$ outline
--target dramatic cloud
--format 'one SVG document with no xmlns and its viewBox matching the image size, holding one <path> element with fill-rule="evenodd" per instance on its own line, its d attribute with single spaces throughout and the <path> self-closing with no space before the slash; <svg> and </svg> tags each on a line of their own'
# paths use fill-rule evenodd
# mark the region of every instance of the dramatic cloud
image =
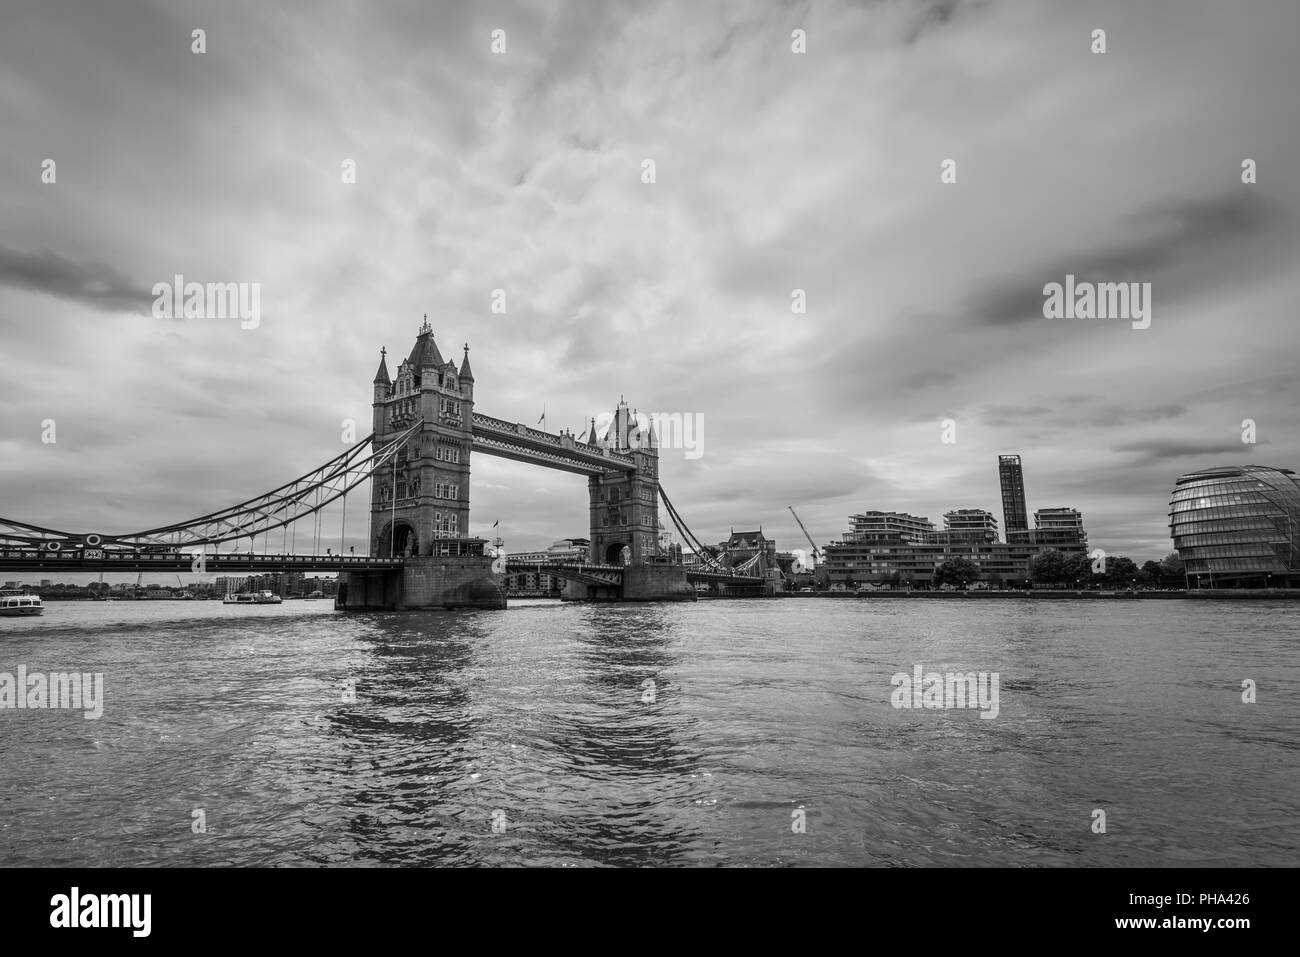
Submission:
<svg viewBox="0 0 1300 957">
<path fill-rule="evenodd" d="M 55 298 L 76 300 L 98 310 L 109 311 L 120 310 L 147 313 L 152 301 L 141 284 L 133 284 L 118 272 L 100 262 L 75 263 L 47 249 L 37 252 L 22 252 L 0 245 L 0 285 L 46 294 Z"/>
<path fill-rule="evenodd" d="M 1223 254 L 1232 247 L 1262 236 L 1283 210 L 1238 187 L 1210 201 L 1166 204 L 1123 217 L 1117 225 L 1117 239 L 1107 247 L 1071 253 L 1038 273 L 1047 281 L 1059 281 L 1068 273 L 1080 280 L 1094 282 L 1145 282 L 1175 266 L 1190 266 L 1198 272 L 1199 282 L 1161 285 L 1161 304 L 1188 299 L 1192 291 L 1211 284 L 1231 283 L 1238 278 L 1230 267 L 1231 259 Z M 975 322 L 997 325 L 1014 322 L 1041 322 L 1043 318 L 1043 283 L 1030 282 L 1027 286 L 1010 282 L 983 295 L 970 316 Z"/>
</svg>

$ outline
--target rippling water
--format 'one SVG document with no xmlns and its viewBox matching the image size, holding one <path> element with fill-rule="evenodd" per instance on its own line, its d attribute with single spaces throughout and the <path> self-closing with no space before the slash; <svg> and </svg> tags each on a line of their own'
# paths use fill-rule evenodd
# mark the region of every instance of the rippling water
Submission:
<svg viewBox="0 0 1300 957">
<path fill-rule="evenodd" d="M 1299 859 L 1300 605 L 1285 602 L 1089 601 L 994 602 L 794 599 L 607 606 L 518 601 L 506 612 L 343 615 L 322 602 L 239 608 L 213 603 L 50 603 L 41 620 L 0 619 L 0 670 L 104 672 L 107 702 L 99 721 L 71 711 L 0 710 L 0 864 L 6 865 L 958 865 L 1295 865 Z M 928 671 L 997 671 L 1001 713 L 893 709 L 890 677 L 919 663 Z M 1241 681 L 1257 682 L 1258 703 L 1242 704 Z M 1091 833 L 1094 808 L 1107 811 L 1107 834 Z M 192 833 L 192 811 L 205 813 L 207 833 Z M 807 832 L 793 833 L 793 813 L 801 808 Z M 356 703 L 343 702 L 346 680 L 355 681 Z"/>
</svg>

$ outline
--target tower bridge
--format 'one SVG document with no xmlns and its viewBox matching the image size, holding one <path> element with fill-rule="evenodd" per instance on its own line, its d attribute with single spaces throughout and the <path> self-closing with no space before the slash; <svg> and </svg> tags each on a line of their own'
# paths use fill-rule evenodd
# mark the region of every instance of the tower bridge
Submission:
<svg viewBox="0 0 1300 957">
<path fill-rule="evenodd" d="M 477 412 L 468 343 L 459 366 L 442 356 L 426 317 L 409 355 L 390 373 L 384 349 L 373 382 L 373 434 L 308 474 L 255 498 L 184 522 L 123 535 L 69 533 L 0 518 L 0 570 L 139 571 L 338 571 L 341 580 L 336 607 L 353 610 L 446 607 L 506 607 L 503 576 L 511 564 L 484 539 L 469 535 L 471 455 L 477 452 L 587 477 L 590 550 L 585 563 L 557 563 L 544 569 L 568 582 L 565 597 L 577 600 L 695 600 L 697 583 L 734 594 L 771 594 L 780 575 L 758 556 L 733 570 L 707 554 L 659 485 L 658 439 L 621 400 L 603 434 L 593 420 L 581 438 L 567 431 L 553 434 Z M 369 555 L 297 554 L 288 542 L 299 521 L 342 499 L 346 523 L 347 495 L 369 481 Z M 660 551 L 659 500 L 701 564 L 690 569 Z M 273 530 L 282 533 L 279 554 L 266 554 Z M 250 546 L 265 535 L 260 556 Z"/>
</svg>

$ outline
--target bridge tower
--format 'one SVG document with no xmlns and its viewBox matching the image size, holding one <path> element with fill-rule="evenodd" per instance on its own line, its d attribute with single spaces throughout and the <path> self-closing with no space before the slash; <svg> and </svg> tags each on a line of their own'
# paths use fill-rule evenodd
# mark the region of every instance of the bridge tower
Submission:
<svg viewBox="0 0 1300 957">
<path fill-rule="evenodd" d="M 660 530 L 658 512 L 658 449 L 652 421 L 630 410 L 621 398 L 605 433 L 600 436 L 594 418 L 585 440 L 587 444 L 630 455 L 636 460 L 635 471 L 611 470 L 589 477 L 590 519 L 590 561 L 599 564 L 640 565 L 658 556 Z"/>
<path fill-rule="evenodd" d="M 373 422 L 374 448 L 378 448 L 423 418 L 423 427 L 398 454 L 393 465 L 377 473 L 372 484 L 370 535 L 371 556 L 385 557 L 456 555 L 473 552 L 465 547 L 473 542 L 481 555 L 481 540 L 468 540 L 469 526 L 470 457 L 474 400 L 474 381 L 466 343 L 460 369 L 440 353 L 426 315 L 410 355 L 397 366 L 396 375 L 390 378 L 384 352 L 374 380 Z"/>
</svg>

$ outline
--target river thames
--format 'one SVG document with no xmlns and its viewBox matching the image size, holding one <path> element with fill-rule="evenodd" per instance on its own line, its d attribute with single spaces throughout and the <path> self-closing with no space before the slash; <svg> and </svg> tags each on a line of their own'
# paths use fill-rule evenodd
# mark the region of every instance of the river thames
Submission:
<svg viewBox="0 0 1300 957">
<path fill-rule="evenodd" d="M 0 619 L 0 673 L 103 673 L 103 715 L 90 721 L 77 710 L 0 709 L 0 864 L 7 866 L 347 865 L 728 866 L 1280 866 L 1300 863 L 1300 605 L 1291 602 L 850 600 L 807 599 L 639 605 L 573 605 L 522 599 L 505 611 L 381 614 L 336 614 L 328 601 L 239 608 L 212 602 L 49 603 L 41 619 Z M 926 672 L 995 672 L 1001 680 L 996 718 L 972 709 L 895 709 L 891 677 L 919 666 Z M 1242 702 L 1245 680 L 1255 682 L 1256 703 Z"/>
</svg>

